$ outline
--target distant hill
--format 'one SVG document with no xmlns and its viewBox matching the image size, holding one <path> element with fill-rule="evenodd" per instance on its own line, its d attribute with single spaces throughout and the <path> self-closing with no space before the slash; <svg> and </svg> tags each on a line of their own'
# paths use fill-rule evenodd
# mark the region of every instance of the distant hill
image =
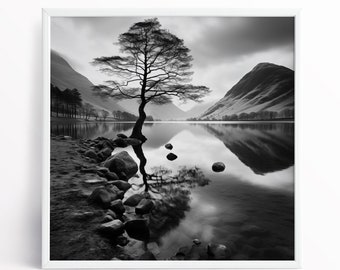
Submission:
<svg viewBox="0 0 340 270">
<path fill-rule="evenodd" d="M 248 73 L 235 85 L 230 89 L 224 97 L 204 112 L 200 117 L 202 119 L 222 119 L 226 116 L 255 113 L 259 114 L 262 112 L 272 112 L 278 114 L 283 113 L 288 111 L 290 115 L 294 109 L 294 71 L 288 68 L 269 63 L 261 63 L 257 65 Z"/>
<path fill-rule="evenodd" d="M 193 108 L 185 112 L 187 120 L 189 118 L 196 118 L 198 117 L 209 108 L 214 105 L 215 102 L 204 102 L 196 104 L 195 104 Z"/>
<path fill-rule="evenodd" d="M 94 85 L 86 77 L 75 71 L 65 59 L 56 52 L 52 50 L 51 53 L 51 83 L 56 86 L 61 90 L 65 90 L 67 88 L 71 89 L 76 88 L 81 94 L 83 101 L 91 104 L 98 109 L 104 109 L 110 112 L 114 110 L 126 111 L 125 109 L 118 104 L 118 103 L 111 99 L 104 100 L 98 96 L 93 95 L 92 86 Z"/>
</svg>

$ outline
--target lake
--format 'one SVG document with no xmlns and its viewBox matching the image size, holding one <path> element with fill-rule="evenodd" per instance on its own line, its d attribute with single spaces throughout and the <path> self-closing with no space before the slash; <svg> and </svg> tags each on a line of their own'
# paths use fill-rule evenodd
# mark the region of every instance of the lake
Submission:
<svg viewBox="0 0 340 270">
<path fill-rule="evenodd" d="M 166 212 L 168 216 L 155 217 L 153 231 L 155 232 L 153 238 L 157 245 L 157 259 L 166 259 L 175 254 L 180 247 L 191 246 L 193 239 L 198 239 L 203 243 L 230 243 L 238 253 L 232 259 L 239 260 L 294 260 L 294 123 L 237 123 L 163 122 L 145 123 L 143 132 L 147 139 L 143 146 L 143 151 L 147 161 L 145 168 L 148 173 L 157 172 L 161 168 L 166 170 L 169 175 L 176 175 L 180 172 L 194 168 L 209 181 L 202 183 L 184 183 L 168 185 L 156 184 L 151 188 L 156 194 L 168 197 L 170 208 Z M 114 138 L 117 133 L 130 134 L 134 123 L 55 123 L 51 122 L 51 133 L 58 135 L 69 135 L 75 138 L 95 138 L 99 136 Z M 218 173 L 212 171 L 211 167 L 213 163 L 220 161 L 226 165 L 225 171 Z M 170 151 L 163 146 L 167 143 L 174 145 L 171 151 L 179 157 L 171 162 L 165 157 Z M 139 163 L 132 147 L 124 148 Z"/>
</svg>

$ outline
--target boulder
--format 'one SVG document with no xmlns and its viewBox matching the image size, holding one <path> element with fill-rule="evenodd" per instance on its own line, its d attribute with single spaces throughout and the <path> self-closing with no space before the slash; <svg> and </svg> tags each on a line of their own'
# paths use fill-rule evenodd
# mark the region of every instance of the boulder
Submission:
<svg viewBox="0 0 340 270">
<path fill-rule="evenodd" d="M 111 201 L 116 200 L 118 197 L 116 192 L 109 188 L 102 187 L 100 188 L 95 189 L 89 197 L 88 200 L 91 203 L 95 203 L 105 207 L 106 208 L 108 208 L 110 205 Z"/>
<path fill-rule="evenodd" d="M 133 207 L 138 205 L 141 200 L 145 198 L 144 197 L 142 194 L 135 194 L 131 196 L 125 200 L 124 204 L 128 206 L 133 206 Z"/>
<path fill-rule="evenodd" d="M 120 133 L 116 135 L 118 138 L 123 138 L 124 139 L 129 138 L 124 134 Z"/>
<path fill-rule="evenodd" d="M 124 233 L 124 225 L 120 220 L 116 219 L 102 224 L 98 227 L 98 231 L 108 236 L 116 236 L 121 234 Z"/>
<path fill-rule="evenodd" d="M 114 218 L 110 215 L 105 215 L 103 219 L 103 222 L 108 222 L 114 220 Z"/>
<path fill-rule="evenodd" d="M 112 150 L 112 149 L 105 147 L 107 148 L 102 149 L 98 154 L 98 155 L 102 160 L 106 160 L 107 158 L 111 156 Z"/>
<path fill-rule="evenodd" d="M 131 188 L 131 184 L 128 183 L 128 182 L 120 180 L 115 180 L 113 181 L 109 181 L 108 183 L 113 185 L 117 187 L 119 189 L 123 191 L 126 191 Z"/>
<path fill-rule="evenodd" d="M 137 164 L 133 159 L 126 151 L 122 151 L 112 156 L 104 162 L 104 167 L 108 168 L 111 172 L 115 172 L 118 175 L 123 173 L 125 174 L 127 179 L 131 178 L 133 176 L 137 173 L 138 169 L 138 165 Z"/>
<path fill-rule="evenodd" d="M 142 141 L 139 140 L 135 138 L 126 138 L 125 141 L 128 145 L 134 146 L 142 144 Z"/>
<path fill-rule="evenodd" d="M 95 159 L 96 160 L 97 159 L 97 155 L 95 151 L 91 149 L 85 152 L 85 156 L 91 158 L 91 159 Z"/>
<path fill-rule="evenodd" d="M 198 239 L 194 239 L 193 242 L 195 245 L 200 245 L 201 243 L 202 242 Z"/>
<path fill-rule="evenodd" d="M 117 200 L 111 202 L 110 206 L 110 210 L 114 211 L 117 215 L 121 216 L 125 211 L 125 208 L 123 204 L 121 199 L 117 199 Z"/>
<path fill-rule="evenodd" d="M 221 162 L 215 162 L 212 166 L 212 170 L 215 172 L 221 172 L 225 170 L 225 164 Z"/>
<path fill-rule="evenodd" d="M 134 219 L 136 220 L 127 221 L 125 224 L 125 229 L 129 237 L 142 241 L 148 241 L 150 237 L 150 232 L 147 223 L 148 222 L 144 219 Z"/>
<path fill-rule="evenodd" d="M 108 172 L 104 175 L 106 179 L 110 181 L 114 180 L 118 180 L 119 178 L 117 174 L 113 172 Z"/>
<path fill-rule="evenodd" d="M 138 204 L 135 209 L 136 214 L 141 215 L 149 213 L 153 208 L 154 206 L 154 204 L 152 200 L 143 198 Z"/>
<path fill-rule="evenodd" d="M 113 144 L 118 147 L 124 148 L 128 146 L 128 143 L 124 140 L 126 139 L 120 138 L 115 138 L 117 139 L 113 140 Z"/>
<path fill-rule="evenodd" d="M 166 145 L 165 143 L 165 148 L 169 150 L 172 150 L 173 148 L 172 144 L 168 143 Z"/>
<path fill-rule="evenodd" d="M 119 235 L 116 240 L 117 244 L 118 245 L 122 246 L 122 247 L 127 245 L 129 242 L 128 238 L 122 235 Z"/>
<path fill-rule="evenodd" d="M 177 155 L 173 154 L 174 153 L 170 153 L 166 156 L 168 160 L 172 161 L 176 159 L 177 159 Z"/>
<path fill-rule="evenodd" d="M 214 244 L 210 243 L 207 247 L 207 254 L 217 260 L 222 260 L 229 259 L 231 256 L 231 250 L 227 247 L 225 245 L 219 244 Z"/>
</svg>

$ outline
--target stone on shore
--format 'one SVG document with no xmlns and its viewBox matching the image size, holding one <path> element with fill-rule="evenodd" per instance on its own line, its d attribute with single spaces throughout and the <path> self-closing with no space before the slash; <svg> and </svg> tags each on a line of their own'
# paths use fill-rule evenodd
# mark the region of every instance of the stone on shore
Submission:
<svg viewBox="0 0 340 270">
<path fill-rule="evenodd" d="M 135 194 L 131 196 L 125 200 L 124 205 L 130 206 L 134 206 L 133 207 L 138 205 L 141 200 L 145 198 L 144 197 L 142 194 Z"/>
<path fill-rule="evenodd" d="M 143 198 L 138 204 L 135 209 L 136 214 L 141 215 L 149 213 L 153 208 L 154 206 L 154 204 L 152 200 Z"/>
<path fill-rule="evenodd" d="M 225 164 L 221 162 L 215 162 L 212 166 L 212 170 L 215 172 L 221 172 L 225 170 Z"/>
<path fill-rule="evenodd" d="M 88 200 L 91 203 L 95 203 L 105 207 L 106 208 L 108 208 L 110 205 L 111 201 L 116 200 L 118 197 L 116 192 L 109 188 L 102 187 L 100 188 L 95 189 L 89 197 Z"/>
<path fill-rule="evenodd" d="M 127 221 L 125 224 L 125 229 L 129 237 L 133 238 L 137 240 L 144 241 L 148 241 L 150 237 L 150 232 L 147 223 L 148 222 L 144 219 L 134 219 L 136 220 Z"/>
<path fill-rule="evenodd" d="M 128 146 L 128 143 L 124 140 L 126 139 L 120 138 L 119 137 L 117 138 L 114 140 L 113 139 L 113 144 L 118 147 L 124 148 Z"/>
<path fill-rule="evenodd" d="M 116 173 L 119 177 L 120 173 L 126 175 L 127 180 L 136 174 L 138 170 L 138 166 L 137 164 L 130 155 L 126 151 L 122 151 L 112 156 L 107 160 L 104 163 L 104 167 L 108 168 L 110 171 Z"/>
<path fill-rule="evenodd" d="M 85 156 L 91 158 L 91 159 L 95 159 L 95 161 L 98 157 L 95 151 L 91 149 L 85 152 Z"/>
<path fill-rule="evenodd" d="M 166 145 L 165 143 L 165 148 L 169 150 L 172 150 L 173 148 L 172 144 L 168 143 Z"/>
<path fill-rule="evenodd" d="M 224 245 L 220 244 L 214 244 L 210 243 L 207 247 L 207 254 L 217 260 L 222 260 L 229 259 L 231 256 L 231 250 Z"/>
<path fill-rule="evenodd" d="M 125 139 L 128 138 L 125 134 L 120 133 L 116 135 L 117 137 Z"/>
<path fill-rule="evenodd" d="M 170 153 L 166 156 L 168 160 L 172 161 L 176 159 L 177 159 L 177 155 L 173 154 L 174 153 Z"/>
<path fill-rule="evenodd" d="M 117 199 L 117 200 L 111 202 L 110 207 L 110 209 L 118 215 L 120 216 L 125 212 L 125 208 L 123 204 L 121 199 Z"/>
<path fill-rule="evenodd" d="M 124 225 L 120 220 L 116 219 L 102 224 L 98 227 L 98 231 L 109 236 L 116 236 L 122 234 L 124 231 Z"/>
<path fill-rule="evenodd" d="M 101 160 L 105 160 L 109 157 L 111 156 L 112 150 L 113 149 L 111 149 L 107 147 L 103 149 L 98 153 L 98 157 L 102 158 L 101 159 Z"/>
<path fill-rule="evenodd" d="M 121 190 L 124 191 L 126 191 L 131 188 L 131 184 L 128 183 L 128 182 L 121 180 L 115 180 L 113 181 L 109 181 L 108 184 L 111 184 L 115 186 Z"/>
</svg>

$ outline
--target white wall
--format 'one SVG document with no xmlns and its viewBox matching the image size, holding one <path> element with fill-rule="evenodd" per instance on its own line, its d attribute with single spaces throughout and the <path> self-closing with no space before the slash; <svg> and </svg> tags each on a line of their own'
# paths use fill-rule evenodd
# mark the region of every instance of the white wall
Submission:
<svg viewBox="0 0 340 270">
<path fill-rule="evenodd" d="M 230 5 L 227 0 L 215 1 L 180 0 L 130 1 L 79 0 L 69 1 L 4 0 L 1 4 L 0 15 L 0 62 L 1 126 L 0 155 L 1 159 L 0 248 L 0 269 L 40 269 L 41 239 L 41 219 L 40 215 L 41 193 L 42 91 L 42 44 L 41 7 L 72 7 L 76 8 L 95 7 L 136 7 L 140 6 L 155 7 L 208 7 L 221 6 L 239 8 L 301 8 L 300 54 L 298 58 L 299 86 L 296 105 L 299 116 L 297 120 L 297 168 L 300 191 L 300 205 L 301 227 L 300 234 L 302 253 L 302 268 L 310 270 L 329 269 L 340 269 L 340 239 L 339 235 L 340 227 L 339 209 L 340 203 L 339 125 L 340 89 L 339 85 L 340 71 L 340 17 L 336 1 L 325 0 L 321 1 L 253 1 L 232 0 Z"/>
</svg>

